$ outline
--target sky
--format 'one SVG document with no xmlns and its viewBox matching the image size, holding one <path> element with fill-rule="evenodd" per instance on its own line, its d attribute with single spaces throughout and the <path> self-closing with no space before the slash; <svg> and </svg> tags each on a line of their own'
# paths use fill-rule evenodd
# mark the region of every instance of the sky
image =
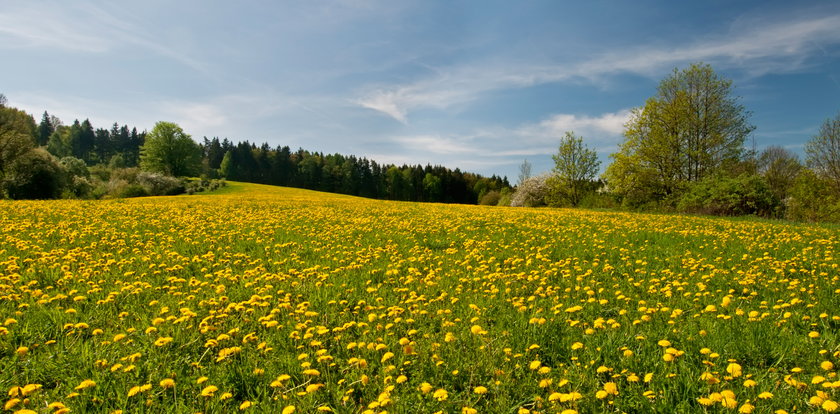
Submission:
<svg viewBox="0 0 840 414">
<path fill-rule="evenodd" d="M 29 111 L 38 121 L 45 110 L 69 124 L 75 119 L 90 119 L 95 127 L 107 128 L 115 122 L 150 130 L 157 121 L 176 122 L 199 142 L 204 136 L 368 157 L 382 163 L 435 164 L 515 180 L 524 159 L 530 161 L 534 173 L 550 171 L 561 136 L 572 130 L 597 152 L 604 168 L 622 141 L 622 130 L 632 108 L 642 106 L 665 76 L 694 62 L 709 63 L 720 76 L 731 80 L 756 129 L 748 145 L 759 150 L 770 145 L 782 145 L 799 154 L 824 121 L 840 114 L 840 1 L 561 1 L 304 0 L 298 1 L 48 1 L 4 1 L 0 9 L 0 89 L 11 105 Z"/>
</svg>

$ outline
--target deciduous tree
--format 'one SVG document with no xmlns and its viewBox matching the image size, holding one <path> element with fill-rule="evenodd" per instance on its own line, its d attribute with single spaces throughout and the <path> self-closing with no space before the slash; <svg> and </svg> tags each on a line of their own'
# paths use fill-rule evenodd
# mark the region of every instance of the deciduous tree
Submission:
<svg viewBox="0 0 840 414">
<path fill-rule="evenodd" d="M 586 191 L 592 187 L 592 183 L 598 171 L 600 164 L 595 151 L 584 145 L 582 137 L 578 137 L 572 132 L 566 132 L 560 143 L 558 153 L 553 156 L 555 164 L 553 171 L 554 175 L 549 183 L 552 193 L 552 198 L 563 201 L 573 206 L 577 206 L 585 195 Z"/>
<path fill-rule="evenodd" d="M 153 172 L 158 172 L 173 176 L 186 176 L 196 174 L 199 170 L 201 163 L 201 148 L 175 123 L 161 121 L 157 123 L 150 133 L 145 137 L 145 143 L 141 148 L 140 160 L 142 169 Z"/>
<path fill-rule="evenodd" d="M 823 123 L 818 132 L 806 145 L 805 149 L 807 156 L 807 164 L 818 176 L 831 182 L 835 190 L 840 192 L 840 111 L 833 119 L 828 119 Z"/>
<path fill-rule="evenodd" d="M 655 96 L 648 99 L 644 106 L 633 110 L 625 129 L 625 139 L 605 175 L 612 190 L 622 195 L 642 195 L 641 201 L 654 201 L 680 193 L 688 183 L 699 181 L 740 160 L 744 153 L 744 142 L 754 128 L 749 121 L 750 114 L 734 95 L 732 82 L 717 75 L 708 64 L 692 64 L 686 69 L 676 70 L 661 82 Z"/>
</svg>

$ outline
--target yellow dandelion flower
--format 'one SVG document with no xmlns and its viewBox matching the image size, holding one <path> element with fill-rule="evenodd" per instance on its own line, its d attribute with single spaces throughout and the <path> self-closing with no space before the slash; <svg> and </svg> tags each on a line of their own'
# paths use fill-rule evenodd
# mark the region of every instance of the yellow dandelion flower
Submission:
<svg viewBox="0 0 840 414">
<path fill-rule="evenodd" d="M 93 387 L 97 384 L 95 382 L 89 379 L 85 380 L 83 380 L 79 385 L 74 388 L 76 390 L 82 390 L 88 388 Z"/>
<path fill-rule="evenodd" d="M 218 387 L 217 387 L 213 385 L 210 385 L 203 388 L 200 394 L 204 397 L 210 397 L 214 395 L 217 390 L 218 392 Z"/>
</svg>

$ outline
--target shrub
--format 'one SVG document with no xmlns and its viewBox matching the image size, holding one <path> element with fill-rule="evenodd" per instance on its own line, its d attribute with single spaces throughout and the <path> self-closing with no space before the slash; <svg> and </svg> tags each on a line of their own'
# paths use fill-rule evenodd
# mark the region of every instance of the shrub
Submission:
<svg viewBox="0 0 840 414">
<path fill-rule="evenodd" d="M 499 192 L 495 190 L 491 190 L 486 193 L 479 201 L 479 205 L 489 205 L 493 206 L 498 205 L 501 196 Z"/>
<path fill-rule="evenodd" d="M 155 196 L 160 195 L 174 195 L 184 193 L 185 189 L 184 184 L 181 180 L 174 177 L 162 175 L 164 174 L 146 172 L 145 171 L 136 174 L 137 184 L 141 185 L 145 190 L 147 194 Z"/>
<path fill-rule="evenodd" d="M 790 191 L 789 197 L 785 201 L 785 217 L 791 220 L 817 222 L 840 222 L 840 195 L 834 190 L 829 181 L 818 176 L 811 169 L 803 169 L 797 176 Z"/>
<path fill-rule="evenodd" d="M 13 199 L 54 199 L 60 197 L 65 186 L 65 171 L 55 157 L 42 149 L 34 149 L 22 156 L 13 164 L 9 174 L 11 178 L 6 185 L 9 197 Z"/>
<path fill-rule="evenodd" d="M 760 176 L 752 174 L 744 174 L 734 177 L 711 177 L 689 185 L 686 191 L 677 201 L 677 210 L 684 212 L 729 216 L 746 215 L 771 216 L 780 204 L 779 200 L 775 197 L 766 181 Z"/>
</svg>

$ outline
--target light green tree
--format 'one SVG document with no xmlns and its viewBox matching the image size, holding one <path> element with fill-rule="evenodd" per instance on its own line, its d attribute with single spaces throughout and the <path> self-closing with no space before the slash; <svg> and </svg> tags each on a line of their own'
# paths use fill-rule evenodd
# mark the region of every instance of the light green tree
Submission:
<svg viewBox="0 0 840 414">
<path fill-rule="evenodd" d="M 145 143 L 141 148 L 140 161 L 142 170 L 162 173 L 173 176 L 186 176 L 198 174 L 201 164 L 201 150 L 197 143 L 175 123 L 161 121 L 157 123 L 150 133 L 146 135 Z"/>
<path fill-rule="evenodd" d="M 597 174 L 600 163 L 597 158 L 596 152 L 584 145 L 582 137 L 578 137 L 572 132 L 566 132 L 560 143 L 558 153 L 552 156 L 554 161 L 553 176 L 548 180 L 549 196 L 552 201 L 548 204 L 568 204 L 572 206 L 577 206 L 586 194 L 594 189 L 593 182 Z"/>
<path fill-rule="evenodd" d="M 614 161 L 607 169 L 605 177 L 611 190 L 638 203 L 657 201 L 680 193 L 688 183 L 696 182 L 738 163 L 744 155 L 744 141 L 755 128 L 749 122 L 750 114 L 734 95 L 732 82 L 717 75 L 708 64 L 692 64 L 686 69 L 676 70 L 659 84 L 656 96 L 649 98 L 643 107 L 634 109 L 625 128 L 625 141 L 620 145 L 619 152 L 612 155 Z"/>
</svg>

